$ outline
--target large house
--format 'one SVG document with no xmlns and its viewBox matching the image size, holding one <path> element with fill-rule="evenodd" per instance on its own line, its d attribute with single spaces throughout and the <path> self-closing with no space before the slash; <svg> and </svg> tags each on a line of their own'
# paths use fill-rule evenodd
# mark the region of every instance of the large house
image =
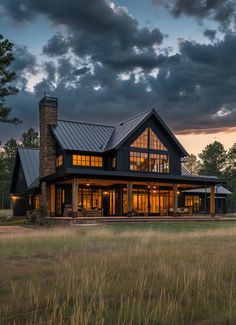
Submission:
<svg viewBox="0 0 236 325">
<path fill-rule="evenodd" d="M 205 214 L 226 213 L 226 196 L 230 193 L 222 185 L 222 180 L 214 176 L 192 176 L 182 165 L 182 161 L 188 154 L 174 135 L 154 109 L 145 112 L 115 125 L 104 125 L 92 123 L 62 120 L 58 119 L 58 103 L 57 98 L 46 96 L 39 102 L 40 142 L 40 149 L 18 148 L 11 188 L 13 196 L 13 208 L 15 216 L 21 216 L 39 208 L 40 202 L 46 206 L 51 217 L 113 216 L 132 215 L 136 214 L 147 216 L 173 215 L 201 213 Z"/>
</svg>

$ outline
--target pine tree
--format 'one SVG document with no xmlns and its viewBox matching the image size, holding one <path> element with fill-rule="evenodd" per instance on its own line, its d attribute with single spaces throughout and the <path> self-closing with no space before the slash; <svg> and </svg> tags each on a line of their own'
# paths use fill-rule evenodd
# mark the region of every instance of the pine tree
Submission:
<svg viewBox="0 0 236 325">
<path fill-rule="evenodd" d="M 24 147 L 37 148 L 39 147 L 39 133 L 35 130 L 32 128 L 30 128 L 30 129 L 22 134 L 21 142 Z"/>
<path fill-rule="evenodd" d="M 6 39 L 0 34 L 0 122 L 10 123 L 17 124 L 21 121 L 17 118 L 11 118 L 9 117 L 11 110 L 11 108 L 5 105 L 6 96 L 15 95 L 18 91 L 15 87 L 10 85 L 11 82 L 15 80 L 16 76 L 15 72 L 11 72 L 8 68 L 14 59 L 12 52 L 13 44 Z"/>
</svg>

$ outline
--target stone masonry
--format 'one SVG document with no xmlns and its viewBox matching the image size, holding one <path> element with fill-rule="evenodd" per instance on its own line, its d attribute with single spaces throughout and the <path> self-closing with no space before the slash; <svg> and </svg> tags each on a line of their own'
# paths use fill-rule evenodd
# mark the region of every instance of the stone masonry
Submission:
<svg viewBox="0 0 236 325">
<path fill-rule="evenodd" d="M 40 165 L 39 169 L 40 175 L 40 181 L 44 177 L 49 175 L 55 173 L 56 169 L 55 165 L 56 155 L 56 142 L 51 133 L 50 126 L 57 125 L 58 115 L 58 109 L 57 98 L 46 96 L 45 95 L 39 103 L 39 109 L 40 143 Z M 50 188 L 46 183 L 41 181 L 41 204 L 45 205 L 50 212 Z"/>
</svg>

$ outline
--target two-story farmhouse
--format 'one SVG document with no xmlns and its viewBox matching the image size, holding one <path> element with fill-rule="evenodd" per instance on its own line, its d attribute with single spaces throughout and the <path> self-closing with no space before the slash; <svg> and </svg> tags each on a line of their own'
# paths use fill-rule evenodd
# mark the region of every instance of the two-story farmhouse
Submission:
<svg viewBox="0 0 236 325">
<path fill-rule="evenodd" d="M 39 102 L 40 142 L 40 149 L 20 148 L 18 149 L 11 189 L 13 196 L 14 216 L 26 215 L 28 211 L 38 209 L 40 202 L 46 205 L 51 217 L 106 216 L 117 216 L 137 214 L 146 216 L 173 215 L 199 213 L 203 214 L 210 213 L 213 217 L 216 213 L 224 213 L 226 208 L 226 195 L 230 193 L 221 186 L 222 181 L 216 177 L 193 176 L 181 166 L 181 161 L 188 155 L 186 151 L 154 109 L 146 112 L 115 125 L 102 125 L 92 123 L 62 120 L 58 119 L 58 103 L 57 98 L 46 96 Z"/>
</svg>

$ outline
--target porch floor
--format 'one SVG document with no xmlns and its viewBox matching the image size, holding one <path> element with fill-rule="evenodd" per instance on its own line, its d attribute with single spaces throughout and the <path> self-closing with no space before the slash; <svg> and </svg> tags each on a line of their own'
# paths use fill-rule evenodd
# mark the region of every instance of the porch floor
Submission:
<svg viewBox="0 0 236 325">
<path fill-rule="evenodd" d="M 62 222 L 65 221 L 72 223 L 141 223 L 166 222 L 191 221 L 196 222 L 213 221 L 231 221 L 236 220 L 236 218 L 228 218 L 221 215 L 217 215 L 213 217 L 202 215 L 195 215 L 191 216 L 175 216 L 177 217 L 169 216 L 135 216 L 131 217 L 123 216 L 114 216 L 92 217 L 80 217 L 76 218 L 66 217 L 60 217 L 46 218 L 52 220 L 57 220 Z"/>
</svg>

